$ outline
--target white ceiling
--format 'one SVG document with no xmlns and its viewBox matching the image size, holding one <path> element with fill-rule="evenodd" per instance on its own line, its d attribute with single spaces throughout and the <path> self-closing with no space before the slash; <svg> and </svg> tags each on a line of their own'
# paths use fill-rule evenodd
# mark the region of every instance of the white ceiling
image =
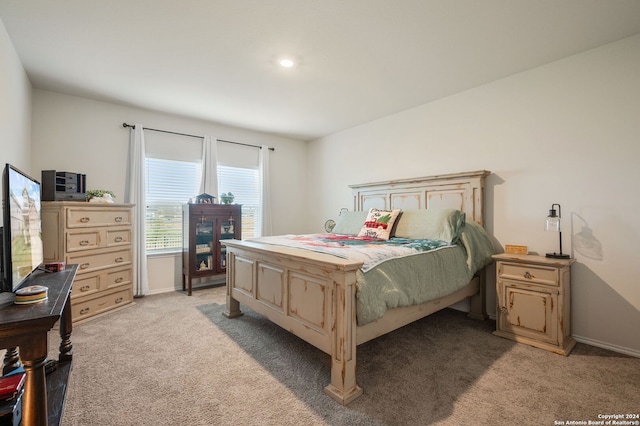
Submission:
<svg viewBox="0 0 640 426">
<path fill-rule="evenodd" d="M 120 103 L 308 140 L 323 136 L 517 73 L 573 54 L 640 33 L 640 0 L 155 0 L 0 0 L 0 16 L 34 87 Z M 282 55 L 292 56 L 299 64 L 291 69 L 280 68 L 275 61 Z"/>
</svg>

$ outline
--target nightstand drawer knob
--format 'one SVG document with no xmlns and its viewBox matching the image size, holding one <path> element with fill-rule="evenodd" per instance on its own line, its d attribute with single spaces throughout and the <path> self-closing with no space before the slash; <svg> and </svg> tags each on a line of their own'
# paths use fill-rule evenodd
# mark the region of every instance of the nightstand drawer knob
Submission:
<svg viewBox="0 0 640 426">
<path fill-rule="evenodd" d="M 503 306 L 503 307 L 500 308 L 500 310 L 502 314 L 506 314 L 508 313 L 508 309 L 507 308 Z"/>
<path fill-rule="evenodd" d="M 532 275 L 527 271 L 526 273 L 525 271 L 524 278 L 528 279 L 531 279 L 532 277 Z"/>
</svg>

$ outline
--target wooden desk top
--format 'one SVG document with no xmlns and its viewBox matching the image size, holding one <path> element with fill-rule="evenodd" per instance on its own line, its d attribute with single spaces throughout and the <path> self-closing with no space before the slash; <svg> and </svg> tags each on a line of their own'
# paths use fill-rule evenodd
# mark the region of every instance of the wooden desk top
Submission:
<svg viewBox="0 0 640 426">
<path fill-rule="evenodd" d="M 51 272 L 37 271 L 29 277 L 28 285 L 41 285 L 48 288 L 48 296 L 47 300 L 33 304 L 19 305 L 14 304 L 15 294 L 11 292 L 0 292 L 0 341 L 14 336 L 18 333 L 24 333 L 26 326 L 35 331 L 49 331 L 61 316 L 71 287 L 77 271 L 77 265 L 66 265 L 65 270 L 60 272 Z"/>
</svg>

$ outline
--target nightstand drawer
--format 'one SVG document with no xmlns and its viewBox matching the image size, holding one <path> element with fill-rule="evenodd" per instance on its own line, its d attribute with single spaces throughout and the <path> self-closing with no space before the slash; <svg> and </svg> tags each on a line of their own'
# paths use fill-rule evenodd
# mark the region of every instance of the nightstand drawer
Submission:
<svg viewBox="0 0 640 426">
<path fill-rule="evenodd" d="M 557 286 L 559 281 L 557 268 L 546 267 L 535 265 L 522 265 L 503 262 L 499 262 L 499 267 L 498 274 L 499 278 L 544 284 L 546 285 Z"/>
</svg>

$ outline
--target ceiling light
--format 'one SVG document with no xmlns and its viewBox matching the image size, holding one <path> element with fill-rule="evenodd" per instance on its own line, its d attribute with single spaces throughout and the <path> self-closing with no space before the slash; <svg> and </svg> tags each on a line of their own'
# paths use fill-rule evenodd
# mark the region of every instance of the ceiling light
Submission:
<svg viewBox="0 0 640 426">
<path fill-rule="evenodd" d="M 281 66 L 285 68 L 290 68 L 294 66 L 295 64 L 293 60 L 288 58 L 284 58 L 279 61 L 280 66 Z"/>
</svg>

